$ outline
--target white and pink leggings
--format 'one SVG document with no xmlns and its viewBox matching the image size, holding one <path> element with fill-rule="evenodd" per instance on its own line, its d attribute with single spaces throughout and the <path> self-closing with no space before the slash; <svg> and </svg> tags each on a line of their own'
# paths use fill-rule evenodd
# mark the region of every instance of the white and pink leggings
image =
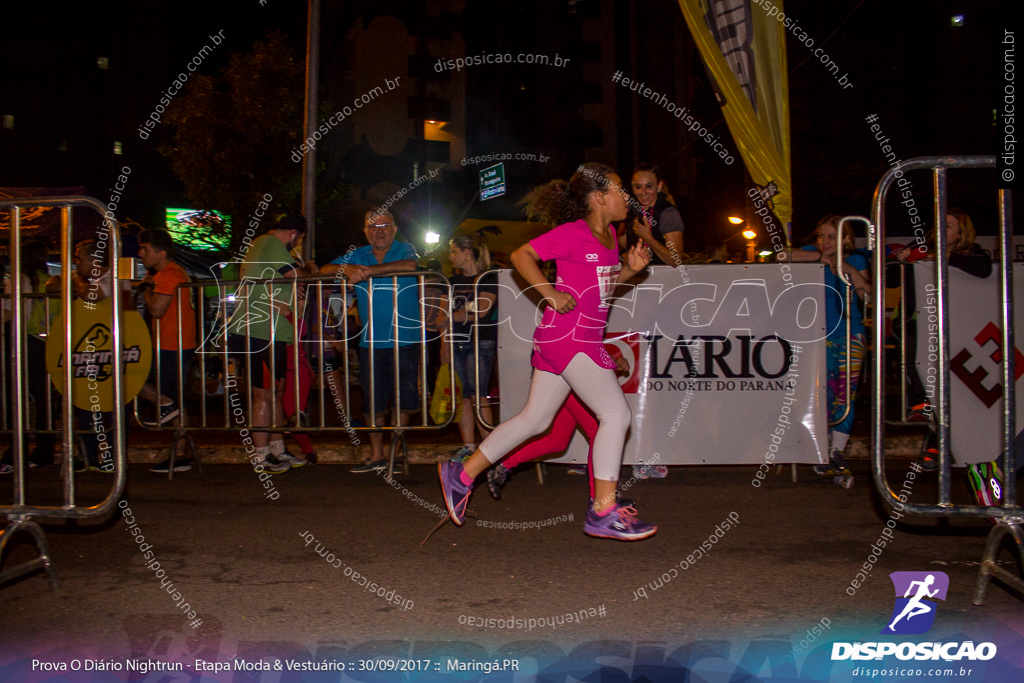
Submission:
<svg viewBox="0 0 1024 683">
<path fill-rule="evenodd" d="M 631 411 L 619 385 L 614 370 L 600 367 L 583 352 L 575 356 L 561 375 L 535 369 L 527 402 L 519 414 L 499 425 L 483 442 L 479 448 L 490 463 L 498 462 L 513 449 L 528 439 L 545 432 L 571 391 L 575 391 L 580 400 L 595 414 L 599 424 L 598 430 L 593 442 L 593 477 L 599 480 L 617 481 L 625 437 L 631 423 Z"/>
</svg>

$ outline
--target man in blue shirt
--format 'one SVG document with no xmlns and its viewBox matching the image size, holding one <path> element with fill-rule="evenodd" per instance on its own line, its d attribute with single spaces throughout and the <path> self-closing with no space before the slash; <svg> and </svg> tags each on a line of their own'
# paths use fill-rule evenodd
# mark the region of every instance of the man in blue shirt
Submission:
<svg viewBox="0 0 1024 683">
<path fill-rule="evenodd" d="M 396 338 L 399 348 L 399 384 L 400 396 L 397 425 L 407 424 L 409 414 L 419 411 L 417 385 L 419 350 L 417 343 L 422 341 L 416 279 L 408 277 L 367 279 L 374 276 L 416 271 L 418 256 L 410 243 L 395 241 L 397 227 L 391 213 L 372 210 L 365 215 L 364 230 L 369 245 L 351 251 L 321 268 L 321 274 L 343 276 L 350 285 L 355 285 L 358 309 L 363 327 L 360 338 L 360 382 L 364 392 L 364 411 L 369 419 L 372 411 L 377 424 L 384 422 L 389 401 L 394 402 L 394 345 Z M 383 452 L 383 432 L 373 431 L 370 435 L 371 459 L 352 468 L 352 472 L 373 472 L 387 467 Z M 370 362 L 371 342 L 373 354 L 373 389 L 371 393 Z M 397 312 L 394 303 L 394 290 L 397 285 L 399 291 Z M 371 340 L 370 298 L 372 290 L 372 320 L 373 336 Z"/>
</svg>

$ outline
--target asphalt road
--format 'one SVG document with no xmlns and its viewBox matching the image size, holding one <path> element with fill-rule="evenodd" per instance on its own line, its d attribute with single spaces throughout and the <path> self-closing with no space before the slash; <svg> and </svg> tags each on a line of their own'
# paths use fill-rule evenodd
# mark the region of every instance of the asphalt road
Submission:
<svg viewBox="0 0 1024 683">
<path fill-rule="evenodd" d="M 18 680 L 26 659 L 149 657 L 166 661 L 278 655 L 302 659 L 360 655 L 489 657 L 514 651 L 542 661 L 604 649 L 633 660 L 695 643 L 726 643 L 722 658 L 737 663 L 758 643 L 797 645 L 814 626 L 825 632 L 815 640 L 877 640 L 893 609 L 894 592 L 888 574 L 895 571 L 944 571 L 951 579 L 929 639 L 964 634 L 1015 645 L 1018 658 L 1024 629 L 1024 601 L 996 583 L 990 586 L 985 606 L 971 604 L 988 522 L 903 518 L 863 584 L 850 595 L 848 590 L 888 520 L 860 460 L 856 486 L 847 490 L 800 467 L 800 482 L 792 484 L 788 468 L 753 488 L 754 467 L 673 467 L 667 479 L 633 481 L 627 493 L 638 501 L 641 517 L 659 524 L 656 536 L 636 544 L 589 538 L 581 530 L 587 499 L 586 480 L 551 465 L 546 485 L 539 485 L 532 469 L 516 473 L 499 502 L 478 487 L 469 505 L 477 515 L 460 528 L 445 522 L 425 544 L 420 544 L 439 518 L 429 507 L 443 507 L 435 466 L 415 465 L 393 485 L 373 474 L 351 474 L 344 466 L 314 465 L 275 477 L 276 500 L 268 499 L 253 470 L 241 465 L 214 465 L 167 480 L 132 464 L 124 502 L 160 568 L 149 566 L 122 515 L 99 524 L 46 526 L 63 592 L 56 596 L 41 573 L 0 589 L 0 680 Z M 60 491 L 55 471 L 33 471 L 30 493 L 41 501 Z M 83 501 L 99 501 L 110 478 L 92 473 L 80 481 Z M 935 474 L 918 475 L 913 500 L 934 497 Z M 25 535 L 5 556 L 5 568 L 32 555 Z M 901 481 L 910 461 L 894 461 L 891 478 Z M 177 603 L 186 603 L 202 623 L 193 627 Z M 960 473 L 955 494 L 966 503 L 968 495 Z M 1007 551 L 1003 566 L 1017 567 Z M 540 528 L 501 528 L 531 523 Z M 367 588 L 383 586 L 382 597 Z"/>
</svg>

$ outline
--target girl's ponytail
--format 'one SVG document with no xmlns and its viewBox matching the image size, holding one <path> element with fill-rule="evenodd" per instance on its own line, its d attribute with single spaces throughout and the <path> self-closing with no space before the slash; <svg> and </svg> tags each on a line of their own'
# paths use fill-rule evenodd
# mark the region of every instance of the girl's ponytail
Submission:
<svg viewBox="0 0 1024 683">
<path fill-rule="evenodd" d="M 593 161 L 580 165 L 569 181 L 553 180 L 529 192 L 520 202 L 527 217 L 555 225 L 572 222 L 585 217 L 589 212 L 588 196 L 594 191 L 606 191 L 609 183 L 608 176 L 615 173 L 613 168 Z"/>
</svg>

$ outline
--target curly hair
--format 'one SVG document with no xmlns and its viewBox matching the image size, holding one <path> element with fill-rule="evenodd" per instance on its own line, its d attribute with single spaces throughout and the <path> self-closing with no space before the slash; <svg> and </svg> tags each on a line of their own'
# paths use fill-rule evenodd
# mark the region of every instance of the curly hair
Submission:
<svg viewBox="0 0 1024 683">
<path fill-rule="evenodd" d="M 568 182 L 561 180 L 554 180 L 530 191 L 520 202 L 527 217 L 556 225 L 572 222 L 588 216 L 590 210 L 588 198 L 592 192 L 607 192 L 609 183 L 608 177 L 616 172 L 604 163 L 588 162 L 580 165 Z"/>
</svg>

